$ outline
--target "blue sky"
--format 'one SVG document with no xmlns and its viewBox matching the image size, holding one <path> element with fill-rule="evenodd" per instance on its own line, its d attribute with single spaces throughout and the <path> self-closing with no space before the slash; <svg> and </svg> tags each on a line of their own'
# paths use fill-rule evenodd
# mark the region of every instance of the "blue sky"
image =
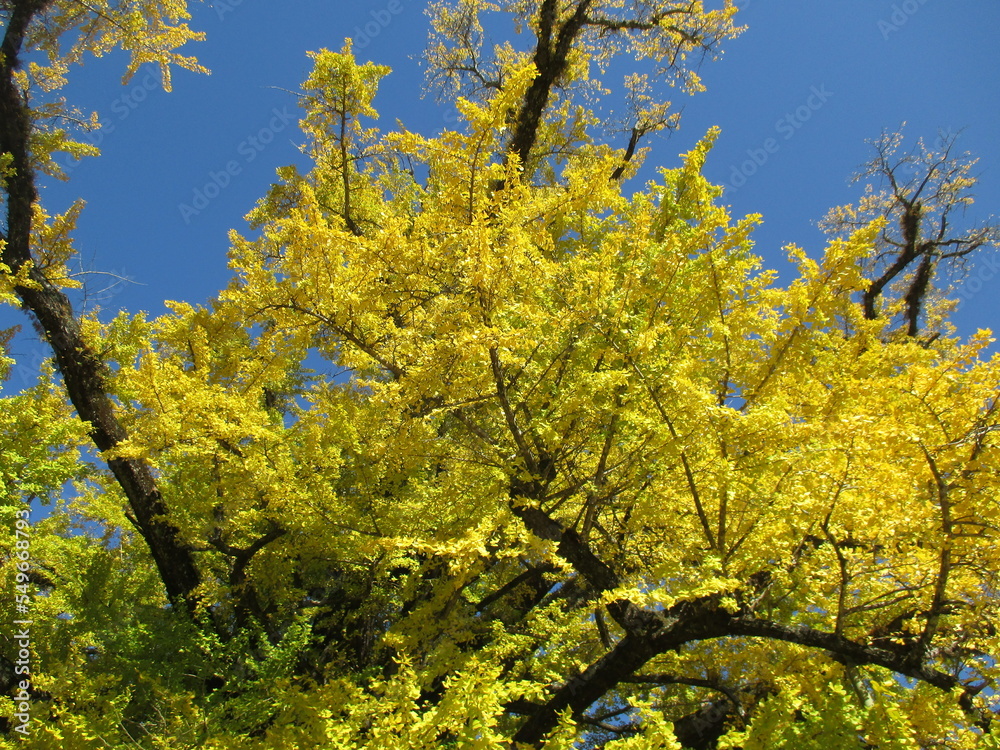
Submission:
<svg viewBox="0 0 1000 750">
<path fill-rule="evenodd" d="M 188 47 L 213 73 L 209 76 L 177 72 L 172 93 L 160 91 L 156 74 L 142 70 L 128 86 L 121 87 L 122 57 L 113 55 L 74 69 L 66 96 L 83 109 L 99 111 L 104 127 L 93 135 L 104 155 L 70 165 L 71 181 L 46 185 L 42 194 L 49 210 L 63 210 L 75 196 L 88 200 L 76 237 L 85 268 L 127 276 L 131 281 L 102 294 L 107 279 L 93 275 L 88 283 L 107 316 L 121 309 L 161 314 L 165 298 L 201 303 L 228 282 L 226 231 L 245 228 L 243 218 L 272 181 L 276 167 L 300 160 L 295 90 L 310 71 L 306 50 L 339 49 L 347 36 L 353 37 L 357 57 L 393 67 L 376 102 L 387 130 L 400 118 L 411 130 L 432 133 L 454 123 L 453 111 L 421 96 L 424 75 L 417 62 L 426 37 L 425 3 L 418 0 L 219 0 L 192 4 L 194 28 L 207 32 L 207 41 Z M 815 224 L 831 206 L 855 200 L 859 189 L 847 180 L 870 153 L 865 141 L 906 121 L 908 138 L 935 139 L 938 130 L 964 131 L 958 145 L 979 157 L 977 200 L 969 219 L 1000 214 L 1000 64 L 1000 3 L 994 0 L 742 0 L 741 20 L 749 29 L 726 47 L 724 57 L 701 68 L 708 92 L 674 101 L 685 110 L 679 133 L 655 140 L 646 170 L 633 185 L 637 190 L 657 165 L 671 167 L 714 124 L 723 130 L 705 171 L 711 181 L 729 185 L 724 199 L 735 215 L 762 212 L 765 223 L 756 234 L 756 252 L 788 279 L 782 247 L 792 241 L 818 256 L 824 241 Z M 975 267 L 956 321 L 962 334 L 1000 324 L 1000 265 L 983 258 Z M 28 325 L 13 352 L 29 368 L 42 351 Z M 27 322 L 18 311 L 2 310 L 0 326 Z M 759 158 L 769 138 L 778 146 Z M 761 165 L 744 166 L 755 153 Z"/>
</svg>

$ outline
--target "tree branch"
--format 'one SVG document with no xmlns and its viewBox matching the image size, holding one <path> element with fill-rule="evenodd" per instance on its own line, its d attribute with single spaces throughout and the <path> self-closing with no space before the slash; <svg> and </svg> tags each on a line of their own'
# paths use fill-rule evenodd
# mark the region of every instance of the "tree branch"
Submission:
<svg viewBox="0 0 1000 750">
<path fill-rule="evenodd" d="M 552 89 L 566 71 L 570 51 L 586 20 L 586 14 L 593 0 L 581 0 L 570 18 L 556 31 L 560 3 L 556 0 L 543 0 L 538 16 L 537 44 L 533 59 L 538 74 L 526 93 L 515 121 L 514 131 L 508 146 L 508 152 L 516 155 L 522 164 L 526 163 L 535 144 L 542 115 L 548 103 Z"/>
<path fill-rule="evenodd" d="M 31 238 L 34 207 L 38 197 L 30 155 L 31 114 L 27 103 L 14 79 L 25 34 L 35 16 L 50 4 L 50 0 L 15 2 L 0 49 L 0 153 L 12 154 L 12 170 L 4 185 L 7 195 L 7 236 L 1 259 L 15 275 L 27 266 L 29 284 L 16 286 L 14 290 L 27 310 L 32 313 L 55 355 L 55 360 L 72 404 L 81 420 L 90 423 L 89 435 L 100 452 L 111 451 L 128 437 L 116 415 L 107 387 L 108 368 L 85 340 L 68 298 L 32 263 Z M 148 465 L 136 459 L 110 458 L 107 464 L 126 496 L 138 529 L 147 543 L 168 596 L 173 603 L 195 607 L 193 592 L 201 581 L 190 547 L 180 539 L 177 529 L 166 518 L 168 510 Z"/>
</svg>

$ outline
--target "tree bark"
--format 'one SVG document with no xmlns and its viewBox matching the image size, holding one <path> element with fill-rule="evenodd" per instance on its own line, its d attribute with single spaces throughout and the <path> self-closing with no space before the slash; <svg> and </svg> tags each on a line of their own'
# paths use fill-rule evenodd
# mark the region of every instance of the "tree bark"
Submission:
<svg viewBox="0 0 1000 750">
<path fill-rule="evenodd" d="M 85 340 L 69 299 L 32 263 L 31 233 L 34 209 L 38 196 L 30 154 L 31 112 L 13 77 L 29 25 L 52 0 L 24 0 L 14 3 L 0 50 L 0 153 L 12 154 L 11 174 L 5 184 L 7 203 L 7 228 L 1 260 L 15 275 L 27 266 L 30 283 L 14 287 L 25 309 L 33 316 L 51 348 L 70 399 L 81 420 L 89 423 L 89 434 L 98 451 L 110 451 L 128 437 L 118 418 L 107 386 L 108 368 Z M 140 460 L 113 458 L 106 462 L 128 500 L 134 522 L 148 545 L 171 603 L 192 606 L 200 577 L 191 548 L 181 540 L 177 529 L 167 519 L 168 509 L 148 465 Z"/>
</svg>

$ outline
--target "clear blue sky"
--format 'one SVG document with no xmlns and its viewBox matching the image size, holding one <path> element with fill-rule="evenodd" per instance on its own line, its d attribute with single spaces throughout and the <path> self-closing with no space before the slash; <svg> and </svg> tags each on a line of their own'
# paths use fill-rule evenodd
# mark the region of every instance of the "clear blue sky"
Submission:
<svg viewBox="0 0 1000 750">
<path fill-rule="evenodd" d="M 242 218 L 268 187 L 276 167 L 300 160 L 295 91 L 310 70 L 306 50 L 339 49 L 347 35 L 354 37 L 357 57 L 393 67 L 376 103 L 389 129 L 398 117 L 411 129 L 432 133 L 453 122 L 453 113 L 421 95 L 423 75 L 417 61 L 428 31 L 424 3 L 417 0 L 220 0 L 193 4 L 193 27 L 206 32 L 208 41 L 188 47 L 213 73 L 207 76 L 178 72 L 170 95 L 156 87 L 157 76 L 142 70 L 127 87 L 120 87 L 121 57 L 111 56 L 75 69 L 66 95 L 83 109 L 98 111 L 105 126 L 97 135 L 104 155 L 72 166 L 70 183 L 45 186 L 44 198 L 50 210 L 63 209 L 77 195 L 88 201 L 78 232 L 78 246 L 87 267 L 128 276 L 134 283 L 121 285 L 100 303 L 108 316 L 121 308 L 160 314 L 164 298 L 201 303 L 228 282 L 226 231 L 246 227 Z M 649 166 L 671 166 L 714 124 L 723 131 L 705 171 L 711 180 L 731 186 L 725 197 L 736 215 L 760 211 L 765 223 L 756 235 L 756 249 L 768 266 L 786 270 L 782 246 L 793 241 L 818 256 L 824 241 L 814 224 L 829 207 L 854 200 L 859 190 L 847 180 L 870 153 L 864 141 L 907 120 L 907 136 L 934 139 L 938 129 L 965 130 L 958 145 L 980 157 L 980 183 L 971 219 L 1000 213 L 1000 1 L 987 0 L 743 0 L 740 19 L 749 29 L 726 47 L 722 60 L 706 63 L 701 70 L 708 92 L 683 99 L 684 116 L 679 133 L 654 141 Z M 972 271 L 981 281 L 955 319 L 966 336 L 981 327 L 1000 328 L 1000 265 L 981 261 Z M 232 162 L 239 168 L 196 215 L 181 205 L 195 206 L 195 193 Z M 779 148 L 744 182 L 737 171 L 771 137 Z M 14 349 L 26 367 L 39 355 L 29 325 Z M 16 310 L 0 312 L 0 326 L 27 322 Z M 89 283 L 96 292 L 106 283 L 96 276 Z"/>
</svg>

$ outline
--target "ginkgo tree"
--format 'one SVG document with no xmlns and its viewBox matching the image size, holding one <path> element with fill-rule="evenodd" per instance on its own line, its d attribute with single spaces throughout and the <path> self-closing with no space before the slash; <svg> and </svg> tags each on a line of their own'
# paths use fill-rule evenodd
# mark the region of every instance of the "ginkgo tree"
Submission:
<svg viewBox="0 0 1000 750">
<path fill-rule="evenodd" d="M 198 68 L 174 50 L 198 36 L 187 28 L 185 2 L 6 0 L 0 74 L 3 298 L 26 309 L 52 349 L 54 366 L 34 389 L 5 395 L 0 418 L 5 622 L 13 622 L 19 589 L 32 597 L 31 723 L 19 725 L 14 640 L 0 656 L 7 743 L 44 748 L 834 748 L 996 747 L 998 450 L 1000 361 L 984 355 L 991 338 L 896 336 L 873 302 L 872 256 L 885 246 L 891 213 L 871 216 L 834 236 L 818 258 L 791 247 L 798 278 L 782 289 L 750 249 L 758 215 L 734 219 L 702 172 L 717 131 L 640 190 L 623 186 L 643 157 L 642 138 L 677 123 L 662 87 L 698 91 L 697 63 L 739 32 L 734 3 L 598 0 L 459 0 L 431 5 L 430 79 L 461 113 L 460 126 L 435 136 L 378 130 L 377 89 L 388 68 L 356 59 L 350 46 L 317 52 L 301 93 L 306 168 L 286 167 L 229 242 L 233 281 L 206 305 L 173 302 L 159 319 L 123 311 L 111 320 L 73 313 L 67 269 L 77 208 L 51 217 L 38 200 L 39 175 L 56 173 L 54 152 L 90 153 L 63 128 L 57 91 L 73 63 L 119 46 L 133 53 L 127 76 L 143 63 Z M 644 61 L 648 70 L 628 74 L 620 143 L 598 128 L 602 71 L 617 57 Z M 20 571 L 15 518 L 41 503 L 49 509 L 32 527 L 29 572 Z M 508 12 L 528 44 L 488 43 L 485 17 Z"/>
</svg>

